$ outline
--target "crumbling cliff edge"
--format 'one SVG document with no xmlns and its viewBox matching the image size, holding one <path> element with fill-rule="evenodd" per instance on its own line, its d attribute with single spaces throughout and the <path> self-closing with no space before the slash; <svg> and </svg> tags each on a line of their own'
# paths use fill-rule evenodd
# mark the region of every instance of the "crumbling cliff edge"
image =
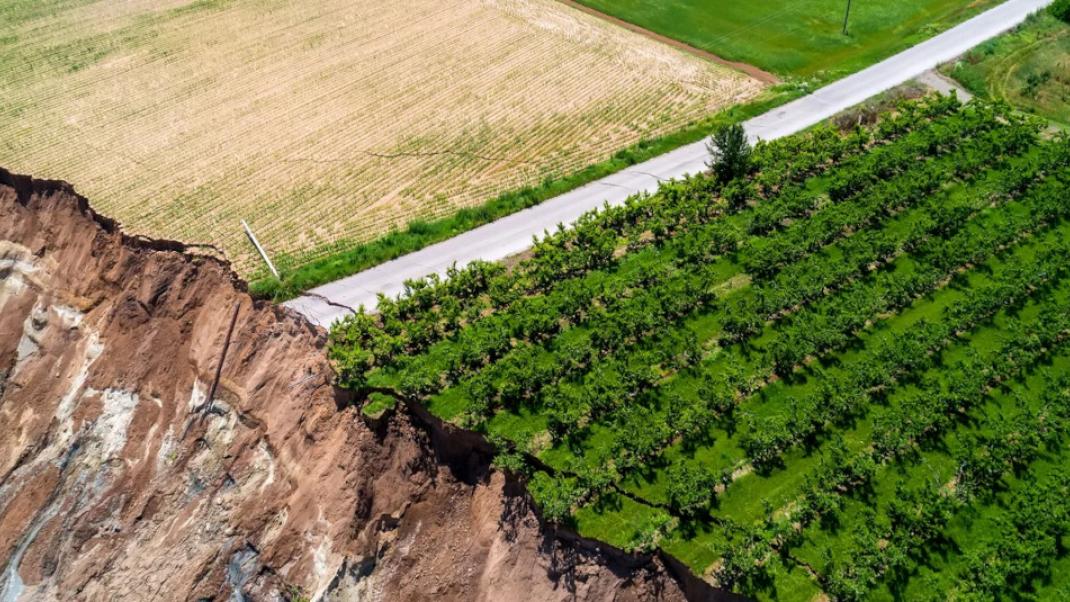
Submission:
<svg viewBox="0 0 1070 602">
<path fill-rule="evenodd" d="M 284 309 L 252 300 L 225 261 L 194 253 L 182 243 L 129 237 L 63 182 L 37 180 L 0 170 L 0 600 L 280 600 L 284 599 L 643 600 L 710 599 L 722 596 L 665 557 L 629 555 L 541 524 L 521 486 L 489 467 L 489 452 L 479 439 L 405 407 L 372 425 L 333 384 L 322 332 Z M 233 332 L 217 383 L 216 372 L 233 319 Z"/>
</svg>

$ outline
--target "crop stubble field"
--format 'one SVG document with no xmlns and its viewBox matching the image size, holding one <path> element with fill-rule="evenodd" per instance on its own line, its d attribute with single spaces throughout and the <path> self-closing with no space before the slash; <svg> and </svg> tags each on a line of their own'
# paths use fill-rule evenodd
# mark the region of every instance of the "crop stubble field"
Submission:
<svg viewBox="0 0 1070 602">
<path fill-rule="evenodd" d="M 439 417 L 484 433 L 499 447 L 498 466 L 526 475 L 529 490 L 546 517 L 628 550 L 664 549 L 713 583 L 764 600 L 1063 600 L 1070 597 L 1070 506 L 1070 220 L 1070 138 L 1042 134 L 1043 124 L 1004 105 L 931 98 L 902 104 L 871 128 L 842 132 L 822 128 L 757 148 L 751 174 L 724 184 L 704 174 L 583 219 L 577 227 L 539 242 L 530 258 L 511 268 L 478 263 L 442 281 L 413 282 L 407 295 L 380 304 L 378 315 L 357 314 L 332 329 L 330 350 L 344 386 L 369 393 L 369 413 L 390 408 L 392 396 L 423 404 Z"/>
<path fill-rule="evenodd" d="M 119 219 L 130 232 L 220 245 L 243 275 L 262 270 L 238 223 L 246 218 L 267 248 L 285 268 L 379 236 L 414 220 L 433 218 L 482 203 L 503 192 L 576 171 L 642 139 L 665 134 L 759 93 L 761 83 L 548 0 L 410 0 L 390 2 L 328 0 L 313 4 L 283 0 L 136 0 L 121 3 L 85 0 L 2 1 L 0 9 L 0 161 L 8 169 L 76 182 L 98 209 Z"/>
</svg>

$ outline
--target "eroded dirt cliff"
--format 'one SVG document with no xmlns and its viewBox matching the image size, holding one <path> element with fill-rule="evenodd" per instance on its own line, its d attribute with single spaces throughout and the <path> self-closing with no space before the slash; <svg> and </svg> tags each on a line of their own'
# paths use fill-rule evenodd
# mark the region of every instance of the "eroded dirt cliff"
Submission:
<svg viewBox="0 0 1070 602">
<path fill-rule="evenodd" d="M 712 596 L 700 583 L 674 577 L 659 558 L 634 558 L 542 527 L 520 487 L 488 467 L 488 456 L 475 437 L 451 432 L 404 408 L 377 424 L 368 424 L 331 383 L 332 374 L 323 352 L 324 334 L 280 308 L 253 302 L 224 262 L 190 253 L 182 244 L 126 237 L 112 221 L 97 215 L 67 184 L 32 180 L 0 171 L 0 570 L 0 600 L 296 599 L 365 600 L 457 599 L 461 600 L 678 599 Z M 235 308 L 237 318 L 214 400 L 208 398 Z"/>
</svg>

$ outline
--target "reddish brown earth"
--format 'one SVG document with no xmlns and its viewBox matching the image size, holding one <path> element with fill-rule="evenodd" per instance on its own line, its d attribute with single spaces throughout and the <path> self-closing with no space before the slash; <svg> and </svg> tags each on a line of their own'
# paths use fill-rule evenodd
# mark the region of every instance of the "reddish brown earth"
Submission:
<svg viewBox="0 0 1070 602">
<path fill-rule="evenodd" d="M 633 557 L 543 526 L 519 484 L 490 469 L 486 445 L 474 435 L 450 431 L 413 407 L 369 424 L 332 384 L 332 372 L 323 352 L 324 333 L 281 308 L 252 301 L 226 263 L 194 253 L 179 243 L 129 238 L 63 183 L 38 181 L 0 172 L 0 600 L 267 600 L 320 598 L 330 600 L 576 600 L 708 599 L 716 594 L 659 556 Z M 206 401 L 235 304 L 239 314 L 214 403 Z"/>
</svg>

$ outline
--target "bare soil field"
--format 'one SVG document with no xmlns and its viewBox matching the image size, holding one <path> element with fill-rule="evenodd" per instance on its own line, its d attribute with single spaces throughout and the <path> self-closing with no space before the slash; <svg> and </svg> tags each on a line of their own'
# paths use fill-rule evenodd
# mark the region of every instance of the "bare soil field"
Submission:
<svg viewBox="0 0 1070 602">
<path fill-rule="evenodd" d="M 326 0 L 314 4 L 285 0 L 137 0 L 119 3 L 87 0 L 0 1 L 0 165 L 39 176 L 72 181 L 131 232 L 221 246 L 240 272 L 248 276 L 262 269 L 238 222 L 246 218 L 270 253 L 293 265 L 376 237 L 413 220 L 440 217 L 462 207 L 480 204 L 503 192 L 580 169 L 642 139 L 666 133 L 727 106 L 756 96 L 764 83 L 549 0 L 405 0 L 397 2 Z"/>
</svg>

